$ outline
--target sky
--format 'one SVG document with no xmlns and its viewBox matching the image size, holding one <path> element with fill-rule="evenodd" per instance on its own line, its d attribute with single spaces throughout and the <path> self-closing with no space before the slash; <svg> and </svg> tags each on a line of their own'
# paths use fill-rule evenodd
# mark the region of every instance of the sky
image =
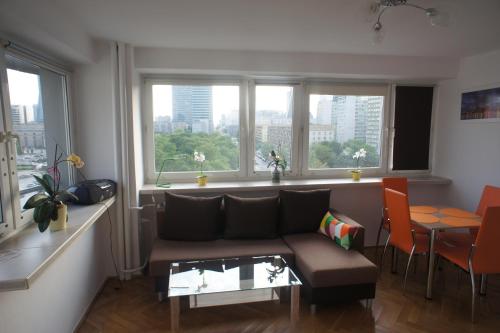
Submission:
<svg viewBox="0 0 500 333">
<path fill-rule="evenodd" d="M 287 108 L 287 104 L 288 92 L 293 88 L 286 86 L 257 86 L 256 93 L 256 110 L 272 110 L 286 112 Z M 217 126 L 223 114 L 228 114 L 233 110 L 239 110 L 239 86 L 213 86 L 213 113 L 214 125 Z M 172 117 L 172 85 L 153 85 L 153 109 L 154 117 L 163 116 L 167 115 Z"/>
<path fill-rule="evenodd" d="M 11 105 L 31 105 L 38 104 L 40 91 L 39 84 L 39 76 L 35 74 L 27 73 L 10 69 L 7 69 L 8 80 L 9 88 L 9 92 Z"/>
</svg>

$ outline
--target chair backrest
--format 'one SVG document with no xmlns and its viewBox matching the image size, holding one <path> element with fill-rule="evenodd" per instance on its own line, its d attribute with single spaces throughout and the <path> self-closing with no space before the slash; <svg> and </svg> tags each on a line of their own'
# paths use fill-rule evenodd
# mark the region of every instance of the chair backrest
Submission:
<svg viewBox="0 0 500 333">
<path fill-rule="evenodd" d="M 408 253 L 410 252 L 414 244 L 414 242 L 411 230 L 410 214 L 408 201 L 408 197 L 406 194 L 390 189 L 385 189 L 385 198 L 387 205 L 387 209 L 391 225 L 390 243 L 395 246 Z"/>
<path fill-rule="evenodd" d="M 407 178 L 405 177 L 386 177 L 382 178 L 382 192 L 384 212 L 384 218 L 388 218 L 387 214 L 386 216 L 386 212 L 387 206 L 385 196 L 385 189 L 391 189 L 404 194 L 408 196 L 408 187 Z"/>
<path fill-rule="evenodd" d="M 483 190 L 482 195 L 477 208 L 476 210 L 476 214 L 480 216 L 484 216 L 487 207 L 494 206 L 500 206 L 500 187 L 495 187 L 490 185 L 486 185 Z"/>
<path fill-rule="evenodd" d="M 472 261 L 474 272 L 478 274 L 489 274 L 500 273 L 500 261 L 497 256 L 500 251 L 500 206 L 492 206 L 487 207 L 475 242 L 476 247 Z"/>
</svg>

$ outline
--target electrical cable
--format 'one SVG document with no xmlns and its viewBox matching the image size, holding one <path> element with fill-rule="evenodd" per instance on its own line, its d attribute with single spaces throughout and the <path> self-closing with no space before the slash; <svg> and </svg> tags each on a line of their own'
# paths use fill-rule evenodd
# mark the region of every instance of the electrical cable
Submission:
<svg viewBox="0 0 500 333">
<path fill-rule="evenodd" d="M 109 210 L 109 206 L 105 204 L 107 203 L 101 202 L 98 203 L 106 207 L 106 209 L 109 225 L 109 235 L 110 253 L 115 271 L 115 273 L 119 281 L 121 287 L 117 288 L 115 286 L 115 289 L 120 289 L 123 288 L 123 283 L 120 277 L 118 266 L 115 258 L 113 246 L 113 236 L 112 238 L 113 230 L 112 221 L 111 216 Z"/>
</svg>

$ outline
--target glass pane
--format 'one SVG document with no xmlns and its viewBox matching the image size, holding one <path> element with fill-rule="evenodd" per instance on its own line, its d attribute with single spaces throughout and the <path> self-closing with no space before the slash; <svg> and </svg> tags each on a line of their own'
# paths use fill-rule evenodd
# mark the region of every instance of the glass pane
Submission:
<svg viewBox="0 0 500 333">
<path fill-rule="evenodd" d="M 255 156 L 254 171 L 261 171 L 267 170 L 268 161 L 271 150 L 278 152 L 280 156 L 284 158 L 289 166 L 291 165 L 292 139 L 293 101 L 293 87 L 289 86 L 270 86 L 256 85 L 255 118 Z"/>
<path fill-rule="evenodd" d="M 353 168 L 358 166 L 353 154 L 363 148 L 367 153 L 365 158 L 359 160 L 359 167 L 378 167 L 380 163 L 381 143 L 381 132 L 384 96 L 357 96 L 323 95 L 310 94 L 309 148 L 309 169 L 346 168 Z"/>
<path fill-rule="evenodd" d="M 20 195 L 21 207 L 32 194 L 38 192 L 42 189 L 32 175 L 41 175 L 47 172 L 48 162 L 48 156 L 54 157 L 56 143 L 59 153 L 67 154 L 67 129 L 65 113 L 66 109 L 64 92 L 65 88 L 65 80 L 62 75 L 43 69 L 13 57 L 7 56 L 7 71 L 11 109 L 12 131 L 18 135 L 16 157 L 17 173 Z M 61 178 L 61 188 L 67 187 L 69 183 L 68 167 L 60 164 Z"/>
<path fill-rule="evenodd" d="M 154 128 L 155 160 L 155 170 L 159 172 L 163 164 L 163 172 L 171 171 L 200 171 L 200 164 L 194 160 L 193 155 L 195 151 L 203 153 L 206 159 L 203 163 L 203 171 L 222 171 L 239 170 L 240 141 L 239 136 L 239 86 L 211 86 L 169 85 L 152 85 Z"/>
<path fill-rule="evenodd" d="M 292 270 L 280 256 L 268 256 L 266 257 L 242 258 L 210 260 L 187 262 L 172 263 L 169 278 L 169 297 L 178 296 L 197 295 L 214 293 L 260 289 L 282 287 L 296 285 L 301 285 L 301 282 Z"/>
</svg>

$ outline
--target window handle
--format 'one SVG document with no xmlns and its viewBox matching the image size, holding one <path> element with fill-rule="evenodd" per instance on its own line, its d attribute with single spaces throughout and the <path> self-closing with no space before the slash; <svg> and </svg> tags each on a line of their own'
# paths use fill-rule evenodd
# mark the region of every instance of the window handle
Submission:
<svg viewBox="0 0 500 333">
<path fill-rule="evenodd" d="M 19 140 L 19 135 L 15 133 L 13 133 L 10 131 L 8 131 L 6 135 L 8 140 L 14 140 L 12 139 Z"/>
<path fill-rule="evenodd" d="M 0 143 L 4 143 L 8 141 L 12 141 L 14 139 L 19 140 L 19 135 L 11 132 L 12 131 L 7 131 L 6 133 L 2 132 L 0 132 Z"/>
</svg>

